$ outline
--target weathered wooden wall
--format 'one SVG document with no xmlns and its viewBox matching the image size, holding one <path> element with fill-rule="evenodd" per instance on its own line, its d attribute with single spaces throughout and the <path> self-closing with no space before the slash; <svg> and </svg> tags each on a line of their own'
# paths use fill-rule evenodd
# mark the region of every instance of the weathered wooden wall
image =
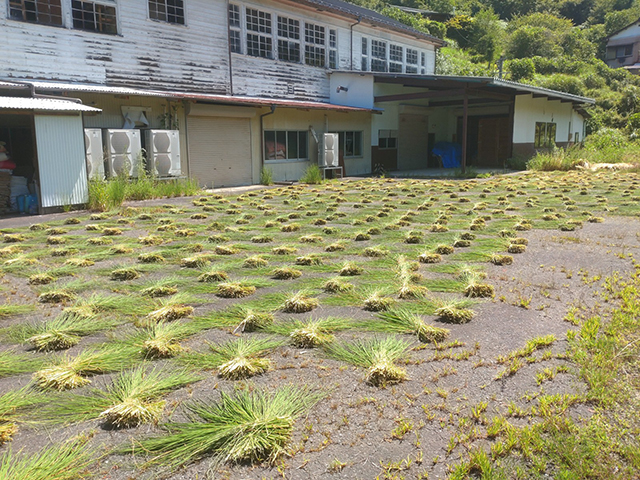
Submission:
<svg viewBox="0 0 640 480">
<path fill-rule="evenodd" d="M 3 58 L 0 64 L 0 78 L 56 80 L 160 90 L 246 95 L 322 101 L 329 100 L 329 81 L 326 69 L 236 54 L 232 54 L 233 88 L 231 92 L 227 29 L 227 2 L 222 0 L 185 0 L 186 25 L 171 24 L 148 19 L 147 0 L 121 0 L 117 2 L 118 36 L 73 30 L 69 0 L 62 0 L 65 27 L 47 26 L 7 19 L 7 8 L 0 9 L 0 29 L 3 34 Z M 429 42 L 362 24 L 354 26 L 353 43 L 350 25 L 355 22 L 328 13 L 299 7 L 293 4 L 267 0 L 236 3 L 299 19 L 315 22 L 337 30 L 339 69 L 350 70 L 352 62 L 355 70 L 361 69 L 361 35 L 385 40 L 418 49 L 427 54 L 427 73 L 433 73 L 435 50 Z"/>
</svg>

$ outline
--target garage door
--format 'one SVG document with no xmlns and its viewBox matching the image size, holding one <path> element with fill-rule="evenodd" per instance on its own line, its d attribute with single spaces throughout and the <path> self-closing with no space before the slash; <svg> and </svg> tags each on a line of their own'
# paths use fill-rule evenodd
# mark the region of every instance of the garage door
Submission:
<svg viewBox="0 0 640 480">
<path fill-rule="evenodd" d="M 211 117 L 188 117 L 189 154 L 190 176 L 198 180 L 201 185 L 208 187 L 247 185 L 252 183 L 251 136 L 251 129 L 250 120 L 245 118 Z"/>
</svg>

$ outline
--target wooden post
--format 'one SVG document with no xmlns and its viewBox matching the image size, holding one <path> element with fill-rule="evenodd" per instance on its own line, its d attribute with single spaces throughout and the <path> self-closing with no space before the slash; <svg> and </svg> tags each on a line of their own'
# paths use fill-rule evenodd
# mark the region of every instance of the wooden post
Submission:
<svg viewBox="0 0 640 480">
<path fill-rule="evenodd" d="M 466 172 L 467 141 L 468 125 L 468 94 L 466 88 L 464 92 L 463 103 L 463 114 L 462 137 L 462 154 L 461 163 L 462 173 L 465 174 Z"/>
</svg>

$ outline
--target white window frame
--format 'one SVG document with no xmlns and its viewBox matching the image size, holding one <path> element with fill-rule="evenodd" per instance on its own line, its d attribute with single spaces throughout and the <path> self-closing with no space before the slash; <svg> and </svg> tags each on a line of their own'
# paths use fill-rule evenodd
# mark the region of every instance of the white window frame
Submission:
<svg viewBox="0 0 640 480">
<path fill-rule="evenodd" d="M 180 26 L 187 26 L 187 15 L 186 0 L 182 0 L 182 17 L 183 23 L 168 21 L 169 14 L 165 10 L 165 17 L 168 19 L 160 19 L 152 18 L 151 15 L 150 0 L 147 0 L 148 18 L 149 20 L 166 24 Z M 166 10 L 168 6 L 168 0 L 164 0 L 165 8 Z M 152 0 L 156 3 L 159 3 L 163 0 Z"/>
<path fill-rule="evenodd" d="M 405 73 L 417 74 L 419 69 L 420 52 L 416 49 L 408 47 L 405 50 Z M 410 62 L 410 58 L 414 58 L 413 57 L 415 53 L 415 62 Z"/>
<path fill-rule="evenodd" d="M 324 25 L 304 21 L 304 59 L 303 63 L 309 66 L 316 67 L 326 68 L 328 61 L 328 28 Z M 308 28 L 312 29 L 314 42 L 306 40 L 310 37 L 306 34 Z M 322 43 L 315 41 L 319 34 L 321 34 L 323 38 Z M 318 58 L 318 61 L 310 60 L 313 58 Z M 320 59 L 318 54 L 322 55 L 321 62 Z"/>
<path fill-rule="evenodd" d="M 349 159 L 364 158 L 364 132 L 361 130 L 346 130 L 344 131 L 336 131 L 331 133 L 337 133 L 339 136 L 339 149 L 342 151 L 344 159 Z M 348 134 L 353 134 L 354 136 L 353 140 L 355 145 L 356 141 L 354 140 L 356 135 L 360 137 L 359 142 L 360 152 L 347 155 L 346 143 Z"/>
<path fill-rule="evenodd" d="M 329 32 L 327 44 L 328 48 L 328 64 L 329 68 L 335 70 L 339 68 L 338 43 L 338 34 L 337 29 L 333 28 L 329 28 L 328 31 Z"/>
<path fill-rule="evenodd" d="M 371 51 L 370 62 L 370 68 L 372 72 L 389 72 L 388 59 L 389 45 L 387 41 L 382 40 L 372 39 L 370 47 Z M 382 69 L 375 68 L 373 67 L 378 64 L 382 65 Z M 383 48 L 384 50 L 383 52 L 379 51 Z M 381 55 L 382 52 L 385 55 Z"/>
<path fill-rule="evenodd" d="M 361 71 L 370 71 L 370 61 L 369 63 L 370 55 L 370 43 L 368 38 L 363 36 L 361 40 Z"/>
<path fill-rule="evenodd" d="M 115 32 L 106 32 L 76 27 L 74 23 L 74 13 L 73 0 L 70 2 L 71 16 L 71 29 L 84 32 L 101 34 L 106 35 L 118 35 L 120 31 L 118 17 L 118 11 L 119 9 L 117 3 L 114 1 L 105 1 L 83 0 L 76 0 L 82 4 L 84 3 L 91 4 L 94 6 L 93 14 L 95 19 L 98 15 L 95 10 L 95 6 L 100 5 L 100 6 L 109 7 L 114 9 L 114 18 Z"/>
<path fill-rule="evenodd" d="M 304 162 L 309 161 L 310 157 L 309 140 L 309 134 L 307 130 L 296 130 L 274 129 L 269 129 L 263 131 L 264 146 L 264 150 L 263 154 L 265 163 L 276 163 L 299 162 Z M 289 149 L 289 133 L 297 133 L 298 137 L 298 150 L 297 154 L 300 154 L 300 133 L 304 133 L 306 138 L 306 157 L 287 158 Z M 277 137 L 279 133 L 284 133 L 286 142 L 285 149 L 285 158 L 277 158 L 278 144 Z M 274 134 L 274 148 L 275 158 L 269 158 L 267 152 L 269 147 L 267 138 L 267 134 Z"/>
<path fill-rule="evenodd" d="M 244 8 L 237 4 L 233 3 L 229 3 L 227 14 L 227 20 L 229 27 L 229 45 L 231 49 L 232 53 L 244 54 L 244 49 L 245 41 L 242 40 L 245 38 L 243 24 L 244 26 L 244 14 L 243 16 Z M 239 47 L 239 51 L 233 50 L 231 44 L 231 32 L 232 32 L 238 35 Z M 230 15 L 231 17 L 231 9 L 233 8 L 237 9 L 238 17 L 238 25 L 232 25 Z"/>
<path fill-rule="evenodd" d="M 388 46 L 388 71 L 391 73 L 403 73 L 404 69 L 404 54 L 406 50 L 404 46 L 398 44 L 390 43 Z"/>
<path fill-rule="evenodd" d="M 249 7 L 244 7 L 244 16 L 245 44 L 244 48 L 246 55 L 258 58 L 263 58 L 273 60 L 277 58 L 275 49 L 276 37 L 274 33 L 274 13 L 261 9 Z M 257 12 L 257 30 L 250 29 L 248 24 L 250 17 L 249 10 Z M 258 55 L 249 53 L 250 49 L 250 35 L 257 37 L 257 49 Z M 261 30 L 263 23 L 261 19 L 267 16 L 269 20 L 264 22 L 264 26 L 268 26 L 269 31 L 265 32 Z M 262 49 L 262 43 L 264 39 L 266 48 Z M 259 55 L 262 51 L 266 52 L 266 55 Z M 270 43 L 270 48 L 268 48 L 268 43 Z M 255 41 L 252 38 L 251 42 Z"/>
</svg>

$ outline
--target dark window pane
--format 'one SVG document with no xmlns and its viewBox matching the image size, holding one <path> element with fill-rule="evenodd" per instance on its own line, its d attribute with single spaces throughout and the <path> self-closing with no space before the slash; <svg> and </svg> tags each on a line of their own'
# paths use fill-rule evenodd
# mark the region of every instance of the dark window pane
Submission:
<svg viewBox="0 0 640 480">
<path fill-rule="evenodd" d="M 299 157 L 297 158 L 303 159 L 307 159 L 308 157 L 308 132 L 306 131 L 300 131 L 299 134 L 299 145 L 298 143 Z"/>
<path fill-rule="evenodd" d="M 275 160 L 276 157 L 275 152 L 275 131 L 265 131 L 264 135 L 265 149 L 265 159 L 270 160 Z"/>
<path fill-rule="evenodd" d="M 298 155 L 298 131 L 290 131 L 286 133 L 288 138 L 287 149 L 287 159 L 295 159 L 300 158 Z"/>
<path fill-rule="evenodd" d="M 287 136 L 285 131 L 276 131 L 276 159 L 287 159 Z"/>
</svg>

